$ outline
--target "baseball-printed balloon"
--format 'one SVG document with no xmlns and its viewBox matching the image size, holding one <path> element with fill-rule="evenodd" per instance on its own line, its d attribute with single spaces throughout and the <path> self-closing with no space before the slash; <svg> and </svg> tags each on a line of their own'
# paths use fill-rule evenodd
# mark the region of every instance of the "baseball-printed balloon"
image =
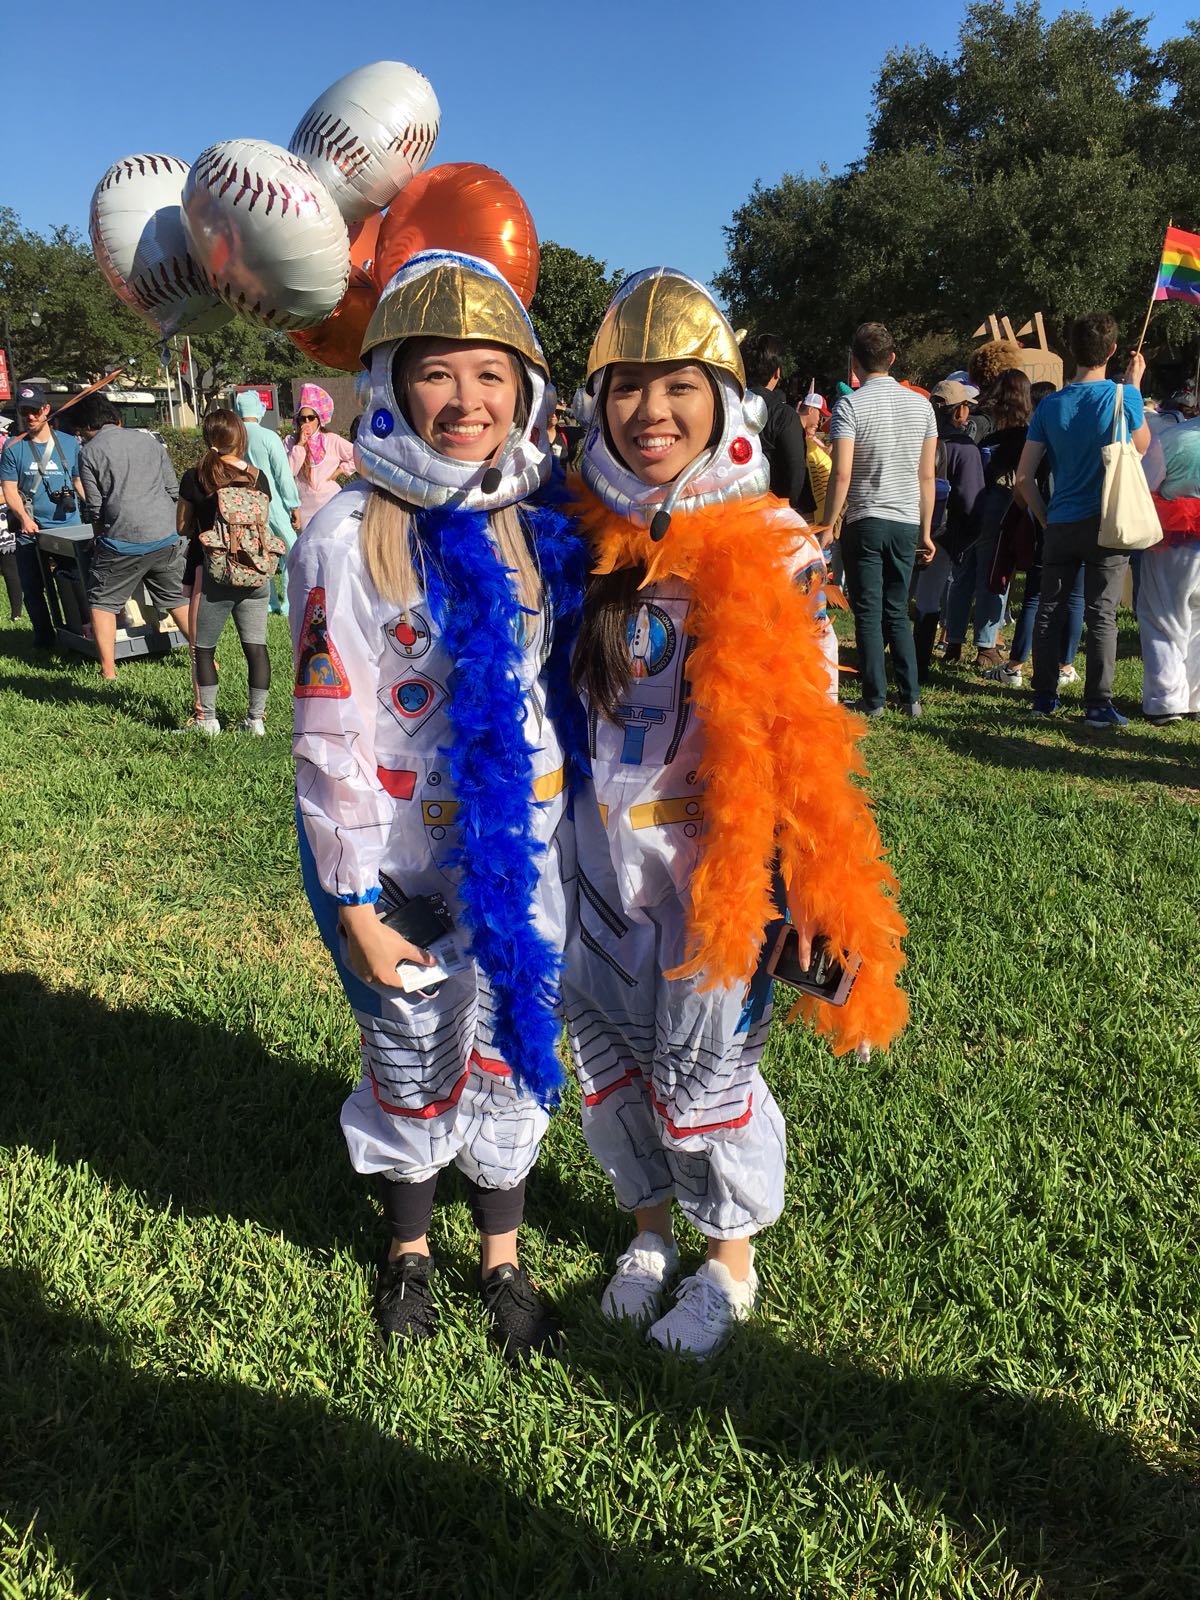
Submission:
<svg viewBox="0 0 1200 1600">
<path fill-rule="evenodd" d="M 167 154 L 134 154 L 111 165 L 91 196 L 89 232 L 95 258 L 103 276 L 118 297 L 166 335 L 210 331 L 229 322 L 233 315 L 208 284 L 189 249 L 180 208 L 181 191 L 189 170 L 187 163 Z"/>
<path fill-rule="evenodd" d="M 341 301 L 349 280 L 350 256 L 346 225 L 329 195 L 304 162 L 281 147 L 265 141 L 240 139 L 213 144 L 198 157 L 184 184 L 182 207 L 189 243 L 206 276 L 225 304 L 252 321 L 285 333 L 322 323 Z"/>
<path fill-rule="evenodd" d="M 433 87 L 421 73 L 401 62 L 381 61 L 355 69 L 330 86 L 305 113 L 289 142 L 289 149 L 306 162 L 332 195 L 348 225 L 388 206 L 408 181 L 426 165 L 439 132 L 440 108 Z"/>
</svg>

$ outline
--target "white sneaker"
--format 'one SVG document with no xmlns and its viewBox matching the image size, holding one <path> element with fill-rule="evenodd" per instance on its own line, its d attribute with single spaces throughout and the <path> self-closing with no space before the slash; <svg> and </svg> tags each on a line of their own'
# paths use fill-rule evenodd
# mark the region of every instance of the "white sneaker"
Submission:
<svg viewBox="0 0 1200 1600">
<path fill-rule="evenodd" d="M 608 1320 L 644 1322 L 660 1310 L 667 1281 L 678 1270 L 678 1251 L 673 1241 L 669 1244 L 658 1234 L 647 1230 L 638 1234 L 627 1249 L 618 1259 L 615 1272 L 602 1294 L 601 1311 Z"/>
<path fill-rule="evenodd" d="M 1058 679 L 1058 686 L 1062 687 L 1078 682 L 1078 673 L 1073 665 L 1069 664 L 1060 668 Z"/>
<path fill-rule="evenodd" d="M 648 1337 L 665 1349 L 702 1360 L 714 1354 L 726 1343 L 735 1325 L 749 1316 L 757 1299 L 758 1286 L 752 1251 L 749 1278 L 744 1282 L 737 1281 L 723 1264 L 710 1260 L 680 1284 L 673 1307 L 650 1327 Z"/>
<path fill-rule="evenodd" d="M 220 735 L 221 727 L 219 720 L 215 718 L 209 719 L 193 715 L 186 722 L 182 727 L 172 730 L 177 734 L 199 733 L 210 737 Z"/>
<path fill-rule="evenodd" d="M 265 727 L 263 719 L 246 717 L 240 724 L 241 729 L 256 737 L 265 737 Z"/>
</svg>

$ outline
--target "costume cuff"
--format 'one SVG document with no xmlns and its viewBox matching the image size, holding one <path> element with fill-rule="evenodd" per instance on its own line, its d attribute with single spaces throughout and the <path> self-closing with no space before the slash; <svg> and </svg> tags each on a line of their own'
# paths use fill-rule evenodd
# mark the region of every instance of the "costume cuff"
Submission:
<svg viewBox="0 0 1200 1600">
<path fill-rule="evenodd" d="M 376 903 L 380 897 L 381 889 L 378 885 L 360 894 L 344 894 L 336 896 L 338 903 L 346 906 Z"/>
</svg>

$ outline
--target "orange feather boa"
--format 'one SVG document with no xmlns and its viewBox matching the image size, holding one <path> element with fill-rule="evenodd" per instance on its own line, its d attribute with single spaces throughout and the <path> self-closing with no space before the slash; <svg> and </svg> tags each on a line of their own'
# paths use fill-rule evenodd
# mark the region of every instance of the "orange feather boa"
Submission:
<svg viewBox="0 0 1200 1600">
<path fill-rule="evenodd" d="M 661 543 L 578 487 L 575 511 L 594 552 L 597 575 L 644 563 L 647 585 L 672 576 L 686 581 L 695 596 L 686 627 L 696 642 L 687 666 L 691 695 L 705 729 L 705 749 L 697 774 L 705 789 L 705 820 L 700 860 L 691 880 L 688 957 L 667 978 L 700 977 L 702 989 L 749 980 L 760 958 L 764 927 L 778 916 L 771 895 L 776 861 L 785 879 L 790 909 L 824 931 L 843 958 L 855 951 L 863 958 L 858 980 L 843 1008 L 803 996 L 791 1015 L 802 1014 L 842 1054 L 863 1045 L 884 1049 L 905 1026 L 908 1000 L 897 984 L 906 927 L 894 898 L 897 890 L 866 795 L 852 779 L 865 771 L 857 746 L 865 726 L 829 697 L 828 663 L 819 648 L 814 603 L 789 577 L 796 528 L 779 525 L 770 514 L 781 504 L 770 497 L 718 507 L 676 511 Z"/>
</svg>

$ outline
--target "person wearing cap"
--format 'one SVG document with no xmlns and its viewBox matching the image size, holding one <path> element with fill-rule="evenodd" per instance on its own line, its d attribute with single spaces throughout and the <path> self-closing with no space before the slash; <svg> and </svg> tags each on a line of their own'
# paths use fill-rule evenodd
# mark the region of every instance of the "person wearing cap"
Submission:
<svg viewBox="0 0 1200 1600">
<path fill-rule="evenodd" d="M 797 411 L 806 439 L 806 461 L 808 481 L 813 503 L 813 520 L 818 524 L 824 524 L 824 507 L 831 467 L 831 457 L 817 434 L 820 426 L 830 415 L 823 396 L 815 391 L 809 391 L 798 404 Z"/>
<path fill-rule="evenodd" d="M 355 1170 L 378 1177 L 391 1243 L 377 1271 L 374 1313 L 387 1336 L 427 1337 L 436 1325 L 428 1235 L 440 1172 L 458 1165 L 480 1237 L 479 1292 L 492 1337 L 513 1361 L 556 1342 L 557 1324 L 520 1267 L 518 1239 L 527 1181 L 561 1083 L 557 986 L 568 911 L 558 830 L 587 745 L 581 708 L 569 689 L 570 653 L 581 604 L 587 553 L 563 511 L 539 498 L 553 486 L 545 423 L 553 397 L 545 358 L 523 305 L 490 263 L 448 250 L 417 253 L 386 285 L 361 347 L 370 392 L 355 448 L 359 479 L 314 515 L 288 562 L 295 665 L 295 762 L 302 870 L 311 905 L 354 1013 L 361 1039 L 362 1081 L 342 1106 L 341 1125 Z"/>
<path fill-rule="evenodd" d="M 813 1002 L 806 1015 L 842 1051 L 886 1045 L 904 1023 L 905 999 L 896 986 L 903 926 L 866 798 L 850 777 L 861 726 L 836 703 L 836 647 L 820 602 L 824 563 L 818 542 L 791 507 L 768 493 L 770 473 L 760 442 L 767 408 L 748 388 L 734 332 L 700 283 L 664 266 L 636 273 L 620 287 L 595 336 L 574 410 L 586 426 L 575 504 L 592 550 L 592 572 L 573 670 L 587 707 L 591 777 L 575 799 L 579 919 L 568 940 L 564 993 L 571 1050 L 581 1089 L 583 1134 L 635 1229 L 600 1300 L 604 1316 L 646 1324 L 650 1341 L 703 1360 L 750 1314 L 758 1295 L 752 1240 L 781 1214 L 786 1130 L 760 1067 L 771 1016 L 770 954 L 789 911 L 806 961 L 815 935 L 827 932 L 837 952 L 862 954 L 861 976 L 842 1009 Z M 663 1302 L 680 1262 L 673 1229 L 675 1206 L 705 1239 L 705 1262 Z"/>
<path fill-rule="evenodd" d="M 855 625 L 861 692 L 857 708 L 869 716 L 883 716 L 887 703 L 886 650 L 890 650 L 901 712 L 917 718 L 922 712 L 912 629 L 908 617 L 909 591 L 914 562 L 925 566 L 936 555 L 930 532 L 935 500 L 937 426 L 930 401 L 890 376 L 896 353 L 891 333 L 881 323 L 864 323 L 856 330 L 851 347 L 852 369 L 861 387 L 837 400 L 831 421 L 832 470 L 823 519 L 833 526 L 844 511 L 841 548 Z"/>
<path fill-rule="evenodd" d="M 55 627 L 47 596 L 47 578 L 41 563 L 36 537 L 38 530 L 80 525 L 84 495 L 78 472 L 79 444 L 71 435 L 53 430 L 50 425 L 51 406 L 49 394 L 37 384 L 20 384 L 14 399 L 23 436 L 10 441 L 0 458 L 0 481 L 11 527 L 15 535 L 15 552 L 25 606 L 32 626 L 34 646 L 47 649 L 55 643 Z"/>
<path fill-rule="evenodd" d="M 246 428 L 246 460 L 260 471 L 271 485 L 270 530 L 290 550 L 300 529 L 300 496 L 285 446 L 273 429 L 260 425 L 267 408 L 260 394 L 255 389 L 245 389 L 235 395 L 234 409 Z M 272 613 L 287 615 L 286 580 L 286 563 L 282 563 L 280 571 L 271 582 L 269 609 Z"/>
<path fill-rule="evenodd" d="M 984 513 L 988 499 L 983 453 L 967 428 L 977 393 L 974 388 L 948 377 L 930 391 L 938 423 L 939 451 L 950 487 L 943 523 L 935 538 L 939 555 L 926 574 L 946 563 L 947 588 L 943 599 L 947 644 L 942 664 L 959 663 L 974 609 L 975 666 L 983 671 L 1002 664 L 1005 656 L 996 645 L 1007 596 L 990 592 L 989 581 L 1000 515 L 985 530 Z M 918 659 L 927 669 L 933 647 L 926 616 L 917 621 Z M 1011 477 L 1007 489 L 1000 491 L 1001 514 L 1011 497 Z"/>
<path fill-rule="evenodd" d="M 0 498 L 0 570 L 7 592 L 11 620 L 15 622 L 21 619 L 23 600 L 20 577 L 16 554 L 16 538 L 14 528 L 10 525 L 7 503 Z M 0 415 L 0 454 L 6 446 L 11 424 L 7 417 Z"/>
<path fill-rule="evenodd" d="M 287 455 L 299 494 L 299 528 L 302 532 L 313 516 L 339 492 L 338 477 L 350 474 L 354 467 L 354 447 L 346 438 L 329 430 L 334 408 L 330 395 L 316 384 L 303 384 L 295 413 L 295 429 L 286 442 Z"/>
</svg>

